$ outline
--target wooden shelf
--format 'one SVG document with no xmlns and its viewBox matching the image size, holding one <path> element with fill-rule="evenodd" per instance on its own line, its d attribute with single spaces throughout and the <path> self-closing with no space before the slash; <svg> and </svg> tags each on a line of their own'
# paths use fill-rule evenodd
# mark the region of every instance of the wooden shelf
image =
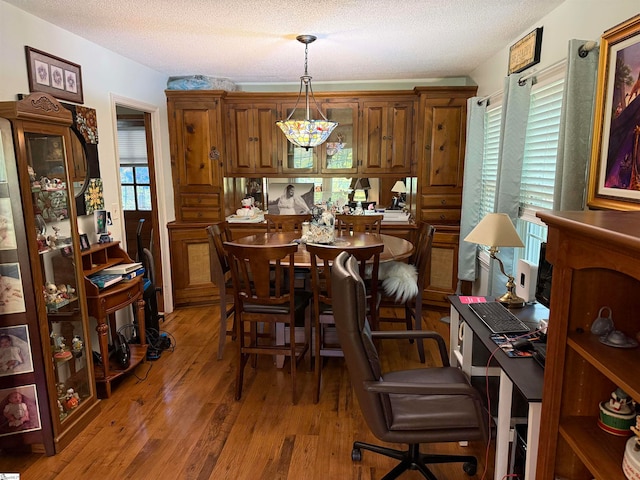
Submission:
<svg viewBox="0 0 640 480">
<path fill-rule="evenodd" d="M 96 318 L 98 325 L 98 337 L 100 354 L 103 360 L 103 365 L 94 365 L 96 380 L 98 384 L 104 387 L 104 396 L 108 398 L 111 394 L 111 382 L 121 376 L 128 373 L 145 360 L 147 347 L 145 337 L 143 290 L 142 275 L 129 280 L 123 280 L 108 287 L 101 289 L 88 278 L 92 274 L 97 273 L 108 267 L 122 263 L 134 262 L 120 246 L 119 241 L 105 243 L 92 245 L 90 249 L 82 252 L 82 260 L 88 309 L 90 315 Z M 111 338 L 115 338 L 116 332 L 115 318 L 110 318 L 115 312 L 132 305 L 136 305 L 136 319 L 141 345 L 130 344 L 130 365 L 125 369 L 121 369 L 117 362 L 109 360 L 109 353 L 108 332 L 111 331 Z"/>
<path fill-rule="evenodd" d="M 577 416 L 561 420 L 559 432 L 572 449 L 574 453 L 598 480 L 625 480 L 625 476 L 622 471 L 622 463 L 625 444 L 629 437 L 618 437 L 605 432 L 597 426 L 597 418 Z"/>
<path fill-rule="evenodd" d="M 567 345 L 576 351 L 578 354 L 606 376 L 614 383 L 635 399 L 640 399 L 640 392 L 637 380 L 637 367 L 640 363 L 640 352 L 637 348 L 631 349 L 624 349 L 611 347 L 603 344 L 599 341 L 597 336 L 585 332 L 570 334 L 567 341 Z"/>
<path fill-rule="evenodd" d="M 95 365 L 95 371 L 96 381 L 99 383 L 106 383 L 111 382 L 119 377 L 128 373 L 134 369 L 145 360 L 148 345 L 131 344 L 129 345 L 130 353 L 130 361 L 129 366 L 125 369 L 121 369 L 114 359 L 109 357 L 109 373 L 105 378 L 104 371 L 101 365 Z"/>
</svg>

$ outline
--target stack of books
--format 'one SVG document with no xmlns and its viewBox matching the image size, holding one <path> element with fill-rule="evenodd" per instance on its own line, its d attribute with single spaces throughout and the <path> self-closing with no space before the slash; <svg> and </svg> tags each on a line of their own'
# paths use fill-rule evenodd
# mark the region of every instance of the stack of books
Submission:
<svg viewBox="0 0 640 480">
<path fill-rule="evenodd" d="M 145 272 L 144 268 L 140 262 L 134 262 L 136 263 L 119 264 L 102 270 L 101 273 L 106 274 L 119 275 L 122 279 L 126 280 L 130 280 L 138 276 L 142 276 Z"/>
<path fill-rule="evenodd" d="M 100 272 L 95 274 L 88 277 L 91 282 L 96 285 L 99 289 L 103 289 L 121 281 L 123 279 L 121 274 L 108 274 Z"/>
</svg>

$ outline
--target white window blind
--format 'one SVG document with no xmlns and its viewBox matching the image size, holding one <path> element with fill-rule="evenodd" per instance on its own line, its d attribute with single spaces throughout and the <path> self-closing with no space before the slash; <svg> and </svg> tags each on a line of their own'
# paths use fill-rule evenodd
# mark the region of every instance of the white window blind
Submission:
<svg viewBox="0 0 640 480">
<path fill-rule="evenodd" d="M 559 134 L 560 119 L 562 104 L 564 79 L 561 78 L 542 85 L 537 85 L 532 89 L 529 115 L 526 133 L 520 198 L 522 211 L 528 208 L 539 209 L 552 209 Z"/>
<path fill-rule="evenodd" d="M 118 143 L 118 151 L 121 164 L 147 164 L 146 136 L 144 127 L 129 127 L 127 128 L 119 128 L 117 133 Z"/>
<path fill-rule="evenodd" d="M 482 189 L 479 220 L 488 214 L 494 212 L 497 177 L 497 173 L 502 109 L 500 104 L 496 105 L 490 105 L 485 112 L 485 124 L 482 175 Z"/>
</svg>

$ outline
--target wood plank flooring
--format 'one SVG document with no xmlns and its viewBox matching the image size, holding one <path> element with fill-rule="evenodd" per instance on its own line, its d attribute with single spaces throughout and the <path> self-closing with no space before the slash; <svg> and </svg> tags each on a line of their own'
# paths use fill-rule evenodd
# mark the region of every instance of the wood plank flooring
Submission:
<svg viewBox="0 0 640 480">
<path fill-rule="evenodd" d="M 179 308 L 161 326 L 175 341 L 174 351 L 165 351 L 159 360 L 140 365 L 134 374 L 115 384 L 111 398 L 101 401 L 102 412 L 63 452 L 51 457 L 38 453 L 0 452 L 0 472 L 19 472 L 21 480 L 86 479 L 149 479 L 170 478 L 206 480 L 278 479 L 283 480 L 377 480 L 394 467 L 397 461 L 365 451 L 359 463 L 350 461 L 353 440 L 379 443 L 368 430 L 352 392 L 343 359 L 329 359 L 323 370 L 323 387 L 319 404 L 312 402 L 314 379 L 307 360 L 298 370 L 298 405 L 292 405 L 288 364 L 281 370 L 276 369 L 270 357 L 261 357 L 255 370 L 247 366 L 242 401 L 234 401 L 234 343 L 228 338 L 223 360 L 216 360 L 218 337 L 218 306 Z M 459 464 L 434 465 L 432 471 L 441 480 L 494 478 L 491 465 L 485 470 L 486 445 L 472 441 L 467 448 L 454 443 L 423 446 L 423 451 L 473 453 L 479 458 L 478 474 L 468 478 Z M 386 369 L 420 367 L 415 347 L 405 342 L 385 341 L 381 353 Z M 438 320 L 446 311 L 425 313 L 425 327 L 448 335 L 448 326 Z M 423 479 L 419 472 L 411 471 L 400 476 L 402 480 Z M 427 363 L 433 358 L 428 349 Z"/>
</svg>

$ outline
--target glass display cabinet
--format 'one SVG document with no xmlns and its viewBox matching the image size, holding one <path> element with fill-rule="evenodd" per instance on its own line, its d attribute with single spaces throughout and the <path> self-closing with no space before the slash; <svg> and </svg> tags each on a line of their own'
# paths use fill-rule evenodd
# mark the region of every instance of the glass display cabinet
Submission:
<svg viewBox="0 0 640 480">
<path fill-rule="evenodd" d="M 35 311 L 29 312 L 34 324 L 31 336 L 39 333 L 42 350 L 44 371 L 34 373 L 44 375 L 56 451 L 60 451 L 94 418 L 98 410 L 82 265 L 76 218 L 75 188 L 82 188 L 84 183 L 76 178 L 82 159 L 72 157 L 82 155 L 82 150 L 73 147 L 70 112 L 54 99 L 46 94 L 35 93 L 17 102 L 0 102 L 0 116 L 11 120 L 24 219 L 24 237 L 17 242 L 28 251 L 31 267 L 32 288 L 35 293 Z"/>
</svg>

